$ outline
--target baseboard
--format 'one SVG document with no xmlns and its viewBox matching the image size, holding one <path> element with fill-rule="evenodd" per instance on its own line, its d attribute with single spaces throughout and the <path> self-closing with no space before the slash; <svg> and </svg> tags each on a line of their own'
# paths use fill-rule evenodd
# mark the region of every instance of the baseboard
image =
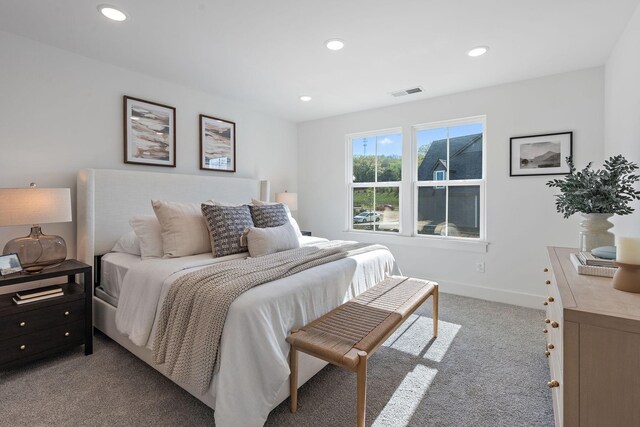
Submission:
<svg viewBox="0 0 640 427">
<path fill-rule="evenodd" d="M 500 289 L 479 286 L 453 282 L 443 282 L 439 281 L 441 292 L 468 297 L 497 302 L 538 309 L 542 310 L 545 296 L 511 291 Z"/>
</svg>

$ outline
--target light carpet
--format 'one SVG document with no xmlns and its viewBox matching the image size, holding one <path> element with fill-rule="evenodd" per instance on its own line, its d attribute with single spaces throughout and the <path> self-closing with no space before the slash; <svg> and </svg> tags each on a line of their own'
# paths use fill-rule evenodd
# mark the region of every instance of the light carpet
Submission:
<svg viewBox="0 0 640 427">
<path fill-rule="evenodd" d="M 437 339 L 432 338 L 431 302 L 427 301 L 376 353 L 369 362 L 367 425 L 382 426 L 553 426 L 551 394 L 545 383 L 549 380 L 549 369 L 544 355 L 545 337 L 542 333 L 542 311 L 440 293 L 440 333 Z M 85 357 L 81 348 L 13 370 L 0 372 L 0 425 L 7 426 L 183 426 L 214 426 L 213 411 L 104 335 L 96 333 L 93 356 Z M 292 415 L 288 410 L 288 399 L 272 411 L 265 426 L 355 426 L 355 375 L 329 365 L 300 389 L 298 413 Z"/>
</svg>

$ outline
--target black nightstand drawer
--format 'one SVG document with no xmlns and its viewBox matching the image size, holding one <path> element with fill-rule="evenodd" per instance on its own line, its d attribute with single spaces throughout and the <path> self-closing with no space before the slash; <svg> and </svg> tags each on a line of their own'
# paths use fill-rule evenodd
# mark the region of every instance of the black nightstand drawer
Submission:
<svg viewBox="0 0 640 427">
<path fill-rule="evenodd" d="M 0 323 L 0 341 L 32 333 L 57 326 L 66 325 L 83 319 L 84 311 L 84 300 L 77 300 L 73 301 L 64 301 L 58 304 L 46 307 L 35 309 L 26 305 L 20 306 L 24 311 L 20 313 L 4 317 Z"/>
<path fill-rule="evenodd" d="M 18 361 L 22 358 L 28 358 L 42 352 L 55 349 L 82 344 L 84 340 L 83 334 L 84 328 L 84 321 L 79 321 L 66 325 L 64 325 L 6 340 L 0 341 L 0 347 L 2 350 L 0 353 L 0 365 L 10 362 Z"/>
</svg>

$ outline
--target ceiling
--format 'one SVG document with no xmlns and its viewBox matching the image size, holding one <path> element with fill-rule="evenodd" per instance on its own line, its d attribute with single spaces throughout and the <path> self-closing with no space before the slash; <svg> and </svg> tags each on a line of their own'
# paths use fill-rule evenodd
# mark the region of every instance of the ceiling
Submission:
<svg viewBox="0 0 640 427">
<path fill-rule="evenodd" d="M 96 10 L 102 0 L 62 0 L 48 1 L 0 0 L 0 29 L 96 59 L 242 102 L 256 109 L 297 122 L 421 99 L 514 81 L 602 65 L 640 0 L 346 0 L 216 0 L 105 0 L 128 13 L 129 19 L 122 23 L 107 20 Z M 422 85 L 424 93 L 394 99 L 389 92 Z M 325 48 L 324 41 L 339 37 L 347 42 L 343 51 L 333 52 Z M 465 52 L 478 45 L 491 46 L 487 55 L 471 59 Z M 312 102 L 302 103 L 299 95 L 312 95 Z"/>
</svg>

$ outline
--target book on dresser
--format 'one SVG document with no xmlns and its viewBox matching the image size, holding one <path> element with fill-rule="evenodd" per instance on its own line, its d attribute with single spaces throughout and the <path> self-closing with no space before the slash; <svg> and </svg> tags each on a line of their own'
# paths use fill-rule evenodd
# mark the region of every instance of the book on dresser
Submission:
<svg viewBox="0 0 640 427">
<path fill-rule="evenodd" d="M 600 258 L 595 256 L 590 252 L 586 252 L 580 251 L 577 255 L 579 259 L 583 265 L 615 268 L 615 260 L 609 259 Z"/>
<path fill-rule="evenodd" d="M 26 299 L 20 299 L 14 295 L 13 300 L 14 304 L 18 305 L 27 304 L 39 301 L 46 300 L 59 297 L 64 296 L 64 292 L 60 291 L 59 292 L 42 295 L 39 296 Z"/>
<path fill-rule="evenodd" d="M 20 300 L 27 300 L 39 297 L 62 292 L 61 286 L 55 285 L 39 288 L 16 292 L 15 297 Z"/>
</svg>

